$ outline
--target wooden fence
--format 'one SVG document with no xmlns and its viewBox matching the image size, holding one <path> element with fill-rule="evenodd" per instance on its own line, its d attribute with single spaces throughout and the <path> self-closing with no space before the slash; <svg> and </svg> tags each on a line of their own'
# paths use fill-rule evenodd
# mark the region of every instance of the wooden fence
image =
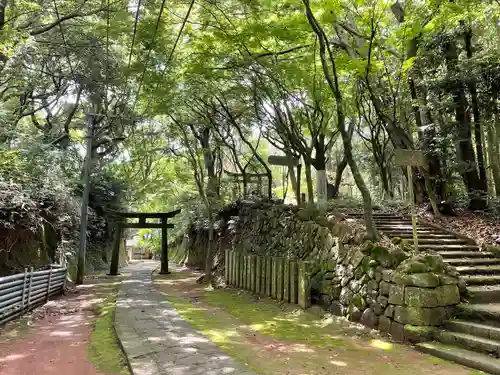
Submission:
<svg viewBox="0 0 500 375">
<path fill-rule="evenodd" d="M 310 307 L 311 301 L 310 263 L 305 261 L 299 261 L 281 257 L 275 257 L 251 255 L 247 255 L 234 251 L 226 250 L 225 257 L 225 276 L 226 284 L 239 288 L 251 291 L 258 294 L 298 305 L 304 309 Z"/>
</svg>

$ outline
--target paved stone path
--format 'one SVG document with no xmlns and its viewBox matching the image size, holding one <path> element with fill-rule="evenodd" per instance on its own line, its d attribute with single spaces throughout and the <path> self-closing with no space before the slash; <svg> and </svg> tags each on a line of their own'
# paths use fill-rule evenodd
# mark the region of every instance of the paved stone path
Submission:
<svg viewBox="0 0 500 375">
<path fill-rule="evenodd" d="M 115 326 L 117 334 L 129 361 L 134 375 L 223 375 L 227 374 L 250 375 L 256 375 L 240 363 L 234 360 L 224 353 L 204 336 L 196 331 L 180 317 L 178 313 L 162 294 L 157 291 L 152 283 L 151 276 L 152 271 L 158 266 L 160 262 L 146 261 L 128 266 L 125 271 L 131 274 L 123 280 L 117 299 L 117 305 L 115 319 Z"/>
</svg>

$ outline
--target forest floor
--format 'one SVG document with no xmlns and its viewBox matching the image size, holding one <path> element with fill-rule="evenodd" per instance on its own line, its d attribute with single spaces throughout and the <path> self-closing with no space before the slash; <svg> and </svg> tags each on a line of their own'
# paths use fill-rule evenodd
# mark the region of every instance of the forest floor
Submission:
<svg viewBox="0 0 500 375">
<path fill-rule="evenodd" d="M 410 347 L 392 342 L 389 338 L 339 317 L 324 315 L 320 310 L 312 309 L 306 312 L 297 309 L 293 306 L 232 289 L 217 289 L 207 288 L 195 282 L 201 275 L 186 268 L 177 267 L 171 275 L 164 276 L 154 275 L 154 283 L 179 312 L 182 317 L 232 357 L 245 364 L 257 374 L 264 375 L 382 374 L 386 375 L 406 373 L 411 374 L 481 374 L 476 371 L 420 353 Z"/>
<path fill-rule="evenodd" d="M 102 275 L 86 278 L 84 285 L 71 288 L 63 295 L 34 310 L 20 319 L 7 325 L 0 333 L 0 375 L 60 375 L 64 374 L 79 375 L 124 375 L 129 374 L 125 359 L 116 340 L 113 323 L 116 295 L 121 278 L 112 279 Z"/>
</svg>

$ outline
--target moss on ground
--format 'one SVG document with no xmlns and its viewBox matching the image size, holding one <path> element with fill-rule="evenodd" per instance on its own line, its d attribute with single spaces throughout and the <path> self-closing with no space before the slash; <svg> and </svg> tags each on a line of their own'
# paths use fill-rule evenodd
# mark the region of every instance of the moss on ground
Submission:
<svg viewBox="0 0 500 375">
<path fill-rule="evenodd" d="M 210 289 L 195 284 L 194 278 L 189 282 L 179 274 L 154 275 L 155 283 L 165 294 L 183 318 L 207 337 L 229 355 L 247 365 L 256 373 L 262 375 L 309 374 L 341 374 L 359 375 L 366 373 L 377 375 L 394 375 L 402 373 L 418 373 L 429 375 L 434 373 L 478 375 L 478 372 L 471 372 L 464 368 L 450 362 L 437 360 L 433 357 L 420 354 L 403 345 L 395 344 L 381 337 L 374 336 L 358 326 L 352 325 L 337 317 L 324 318 L 311 312 L 299 310 L 294 306 L 259 297 L 251 293 L 232 290 Z"/>
<path fill-rule="evenodd" d="M 97 370 L 104 373 L 112 373 L 126 375 L 130 375 L 127 365 L 127 362 L 119 344 L 114 327 L 114 315 L 116 307 L 116 298 L 117 288 L 113 288 L 110 296 L 100 303 L 93 305 L 93 311 L 98 317 L 95 322 L 88 347 L 88 352 L 89 358 Z"/>
</svg>

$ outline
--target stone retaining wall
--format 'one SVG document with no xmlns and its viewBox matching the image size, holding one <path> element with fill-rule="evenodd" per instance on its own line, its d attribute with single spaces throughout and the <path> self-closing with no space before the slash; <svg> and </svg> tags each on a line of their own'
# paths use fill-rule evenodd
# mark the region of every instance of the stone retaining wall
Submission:
<svg viewBox="0 0 500 375">
<path fill-rule="evenodd" d="M 323 307 L 334 314 L 345 316 L 352 321 L 390 333 L 398 340 L 406 340 L 405 331 L 415 332 L 410 326 L 437 326 L 454 314 L 454 306 L 460 302 L 459 281 L 457 272 L 443 262 L 442 257 L 434 253 L 426 253 L 412 254 L 405 243 L 395 244 L 388 241 L 374 244 L 367 240 L 362 246 L 346 249 L 341 246 L 335 257 L 328 264 L 317 267 L 312 279 L 313 293 Z"/>
</svg>

